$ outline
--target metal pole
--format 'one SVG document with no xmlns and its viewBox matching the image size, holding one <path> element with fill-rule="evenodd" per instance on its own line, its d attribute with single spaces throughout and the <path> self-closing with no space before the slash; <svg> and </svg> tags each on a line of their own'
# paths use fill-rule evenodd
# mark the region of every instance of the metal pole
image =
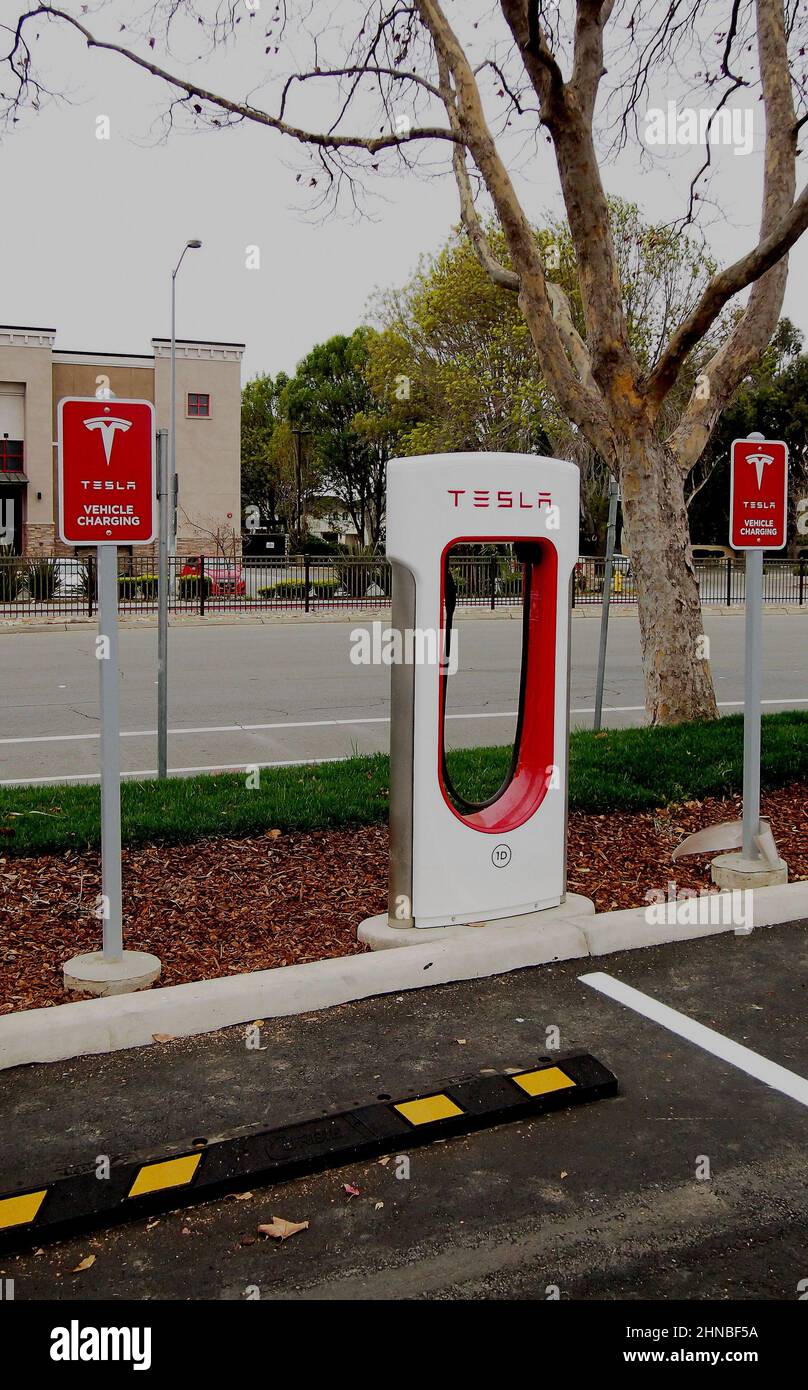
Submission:
<svg viewBox="0 0 808 1390">
<path fill-rule="evenodd" d="M 745 667 L 744 722 L 743 819 L 743 857 L 756 861 L 760 856 L 754 837 L 760 834 L 760 764 L 761 740 L 763 550 L 746 551 L 745 564 Z"/>
<path fill-rule="evenodd" d="M 609 615 L 617 509 L 619 497 L 619 489 L 617 481 L 614 477 L 610 477 L 608 497 L 609 503 L 602 598 L 600 635 L 593 728 L 598 731 L 601 726 Z"/>
<path fill-rule="evenodd" d="M 173 499 L 168 480 L 168 464 L 167 431 L 160 428 L 157 435 L 159 518 L 158 593 L 158 702 L 157 721 L 158 741 L 157 748 L 158 778 L 165 778 L 167 774 L 168 653 L 169 543 L 170 518 L 173 507 Z"/>
<path fill-rule="evenodd" d="M 185 255 L 188 250 L 200 249 L 203 244 L 200 240 L 194 239 L 187 242 L 172 273 L 171 300 L 170 398 L 170 462 L 169 489 L 174 500 L 176 498 L 177 490 L 176 457 L 176 280 Z M 169 556 L 176 554 L 176 532 L 175 527 L 176 509 L 173 509 L 169 531 Z M 170 577 L 173 595 L 176 577 L 175 571 Z"/>
<path fill-rule="evenodd" d="M 176 277 L 182 261 L 182 255 L 180 261 L 172 274 L 171 301 L 171 338 L 170 361 L 170 387 L 171 391 L 170 414 L 170 458 L 168 488 L 171 498 L 171 504 L 173 509 L 173 500 L 176 489 Z M 168 531 L 168 556 L 174 555 L 176 550 L 176 537 L 174 533 L 173 511 Z"/>
<path fill-rule="evenodd" d="M 99 545 L 97 549 L 99 664 L 100 669 L 101 831 L 103 916 L 103 959 L 108 962 L 121 962 L 123 951 L 122 925 L 120 775 L 118 608 L 118 567 L 117 545 Z M 101 647 L 102 638 L 107 645 Z"/>
</svg>

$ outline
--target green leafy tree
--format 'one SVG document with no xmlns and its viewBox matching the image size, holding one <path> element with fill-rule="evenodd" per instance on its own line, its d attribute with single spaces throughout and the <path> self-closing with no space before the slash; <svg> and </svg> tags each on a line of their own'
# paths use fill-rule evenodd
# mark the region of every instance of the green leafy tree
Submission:
<svg viewBox="0 0 808 1390">
<path fill-rule="evenodd" d="M 722 416 L 701 463 L 691 478 L 692 493 L 689 502 L 693 542 L 727 544 L 729 523 L 729 458 L 732 441 L 758 430 L 768 438 L 784 440 L 789 448 L 789 491 L 790 535 L 795 533 L 797 504 L 808 495 L 808 355 L 801 354 L 802 335 L 789 319 L 783 319 L 758 365 L 749 375 Z"/>
<path fill-rule="evenodd" d="M 279 501 L 281 486 L 278 464 L 277 450 L 273 452 L 273 439 L 282 417 L 280 401 L 288 380 L 286 374 L 280 372 L 275 379 L 266 374 L 258 376 L 246 384 L 242 392 L 241 425 L 241 475 L 242 507 L 258 506 L 263 521 L 271 527 L 277 526 L 280 518 Z"/>
<path fill-rule="evenodd" d="M 373 329 L 361 326 L 349 336 L 339 334 L 312 349 L 300 364 L 285 388 L 282 404 L 291 429 L 307 431 L 309 453 L 327 490 L 341 502 L 353 523 L 363 545 L 378 546 L 382 530 L 387 462 L 395 435 L 395 424 L 375 395 L 367 371 L 371 345 L 376 335 Z"/>
<path fill-rule="evenodd" d="M 306 431 L 294 425 L 287 416 L 286 389 L 281 400 L 282 417 L 276 425 L 270 446 L 270 459 L 277 481 L 277 500 L 278 512 L 289 534 L 292 550 L 300 553 L 307 549 L 306 517 L 310 514 L 316 498 L 325 486 L 323 469 L 318 457 L 311 447 L 311 440 Z"/>
<path fill-rule="evenodd" d="M 406 286 L 377 295 L 372 311 L 383 332 L 371 343 L 368 373 L 374 391 L 385 403 L 400 432 L 399 448 L 407 454 L 474 449 L 548 453 L 575 460 L 581 471 L 582 549 L 603 550 L 608 507 L 609 466 L 558 406 L 541 373 L 531 336 L 514 294 L 494 282 L 481 265 L 466 234 L 459 228 L 436 256 L 424 259 Z M 612 197 L 609 201 L 610 224 L 632 351 L 647 371 L 676 327 L 692 310 L 716 266 L 697 241 L 665 227 L 646 223 L 637 204 Z M 557 313 L 576 334 L 584 333 L 584 316 L 572 240 L 566 222 L 554 221 L 534 233 L 547 269 L 548 287 Z M 665 429 L 673 428 L 684 410 L 700 368 L 730 329 L 728 316 L 722 316 L 687 364 L 665 403 Z M 493 223 L 484 229 L 493 254 L 507 267 L 508 253 L 503 233 Z"/>
</svg>

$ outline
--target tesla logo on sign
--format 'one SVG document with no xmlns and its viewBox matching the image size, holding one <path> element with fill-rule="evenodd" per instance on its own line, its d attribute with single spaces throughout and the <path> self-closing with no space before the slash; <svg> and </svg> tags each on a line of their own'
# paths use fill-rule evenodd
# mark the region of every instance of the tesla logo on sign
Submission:
<svg viewBox="0 0 808 1390">
<path fill-rule="evenodd" d="M 61 399 L 58 410 L 58 470 L 60 537 L 67 545 L 150 544 L 156 535 L 155 414 L 151 401 L 117 399 L 103 406 L 97 397 L 75 398 Z"/>
<path fill-rule="evenodd" d="M 733 441 L 731 454 L 730 543 L 734 549 L 781 549 L 786 545 L 788 452 L 786 444 L 781 441 L 746 440 Z"/>
<path fill-rule="evenodd" d="M 131 427 L 131 421 L 112 417 L 99 417 L 84 421 L 84 427 L 89 430 L 100 430 L 107 465 L 110 464 L 113 444 L 116 430 L 128 431 Z"/>
</svg>

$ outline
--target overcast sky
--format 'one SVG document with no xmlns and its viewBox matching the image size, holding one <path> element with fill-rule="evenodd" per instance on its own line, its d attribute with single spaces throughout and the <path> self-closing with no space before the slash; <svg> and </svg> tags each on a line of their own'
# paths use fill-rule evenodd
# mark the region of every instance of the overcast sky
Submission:
<svg viewBox="0 0 808 1390">
<path fill-rule="evenodd" d="M 298 149 L 273 132 L 247 124 L 226 132 L 174 133 L 164 145 L 148 130 L 165 106 L 165 87 L 113 55 L 87 51 L 79 38 L 55 27 L 41 45 L 54 85 L 68 72 L 72 106 L 54 105 L 28 116 L 4 140 L 1 156 L 4 197 L 1 316 L 6 323 L 57 328 L 57 348 L 148 353 L 151 337 L 169 333 L 170 272 L 186 239 L 201 237 L 205 248 L 187 255 L 179 280 L 178 336 L 246 342 L 245 379 L 261 371 L 290 370 L 313 344 L 336 332 L 350 332 L 364 317 L 372 290 L 404 283 L 422 254 L 438 250 L 458 216 L 452 176 L 436 181 L 390 178 L 379 185 L 385 199 L 375 205 L 374 220 L 314 223 L 294 207 L 302 198 L 294 177 L 301 164 Z M 709 226 L 709 245 L 720 261 L 732 260 L 753 244 L 759 215 L 761 130 L 758 126 L 750 156 L 721 151 L 718 191 L 727 217 Z M 678 214 L 693 165 L 683 155 L 665 157 L 653 172 L 641 169 L 635 150 L 604 171 L 608 190 L 638 201 L 648 217 L 661 220 Z M 549 150 L 520 177 L 520 188 L 533 220 L 562 211 Z M 218 78 L 230 96 L 242 96 L 254 74 L 264 39 L 256 32 L 252 54 L 237 50 L 196 76 L 200 82 Z M 808 236 L 792 254 L 786 311 L 808 334 Z M 261 270 L 245 268 L 245 247 L 260 246 Z M 110 117 L 111 139 L 96 139 L 97 116 Z M 17 4 L 2 0 L 6 20 Z"/>
</svg>

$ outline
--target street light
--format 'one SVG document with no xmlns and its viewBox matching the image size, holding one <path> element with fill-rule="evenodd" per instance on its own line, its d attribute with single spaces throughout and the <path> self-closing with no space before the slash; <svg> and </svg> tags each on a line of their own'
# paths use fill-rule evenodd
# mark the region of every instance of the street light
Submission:
<svg viewBox="0 0 808 1390">
<path fill-rule="evenodd" d="M 197 238 L 187 241 L 172 275 L 171 300 L 171 360 L 170 443 L 168 461 L 165 456 L 165 430 L 159 430 L 158 449 L 160 464 L 159 490 L 160 494 L 160 520 L 158 582 L 158 777 L 165 778 L 167 774 L 168 641 L 168 610 L 169 592 L 174 590 L 169 557 L 176 551 L 176 538 L 174 528 L 176 481 L 176 279 L 186 251 L 201 248 L 202 244 Z"/>
<path fill-rule="evenodd" d="M 178 262 L 172 273 L 171 307 L 171 414 L 169 490 L 172 501 L 172 524 L 170 528 L 169 545 L 170 553 L 175 553 L 176 545 L 176 537 L 173 524 L 173 501 L 176 489 L 176 282 L 178 273 L 187 250 L 201 249 L 202 245 L 201 240 L 193 239 L 186 242 Z"/>
</svg>

